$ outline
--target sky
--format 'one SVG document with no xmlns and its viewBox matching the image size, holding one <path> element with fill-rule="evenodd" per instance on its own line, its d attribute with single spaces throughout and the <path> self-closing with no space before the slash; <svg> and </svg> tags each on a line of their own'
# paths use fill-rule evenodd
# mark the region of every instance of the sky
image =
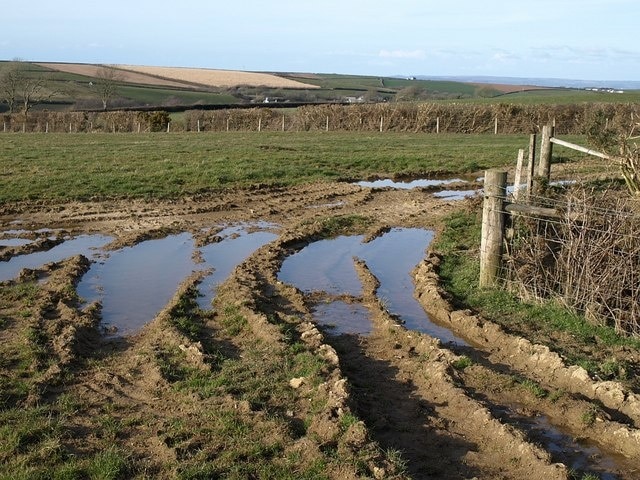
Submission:
<svg viewBox="0 0 640 480">
<path fill-rule="evenodd" d="M 33 0 L 9 3 L 0 16 L 0 60 L 19 58 L 28 61 L 42 61 L 194 67 L 254 71 L 328 73 L 386 76 L 495 76 L 580 79 L 585 80 L 640 80 L 640 44 L 637 40 L 640 6 L 639 0 L 484 0 L 397 0 L 381 2 L 374 0 L 327 0 L 310 2 L 305 0 L 126 0 Z"/>
</svg>

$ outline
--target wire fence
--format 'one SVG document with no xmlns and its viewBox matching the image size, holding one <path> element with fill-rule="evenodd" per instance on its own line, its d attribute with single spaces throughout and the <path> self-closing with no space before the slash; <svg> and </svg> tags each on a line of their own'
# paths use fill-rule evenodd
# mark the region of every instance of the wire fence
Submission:
<svg viewBox="0 0 640 480">
<path fill-rule="evenodd" d="M 566 187 L 566 192 L 552 196 L 532 196 L 529 200 L 530 204 L 555 210 L 558 214 L 553 216 L 525 213 L 510 214 L 502 261 L 499 274 L 509 289 L 517 293 L 522 299 L 552 299 L 560 302 L 570 309 L 582 315 L 593 324 L 614 326 L 617 332 L 640 337 L 640 217 L 637 213 L 638 203 L 624 192 L 599 192 L 577 185 Z"/>
<path fill-rule="evenodd" d="M 334 104 L 310 105 L 289 109 L 261 107 L 212 110 L 188 110 L 179 115 L 170 116 L 166 111 L 145 112 L 129 111 L 81 112 L 31 111 L 27 117 L 23 114 L 0 115 L 0 133 L 22 132 L 29 133 L 65 132 L 70 133 L 112 132 L 116 133 L 168 132 L 273 131 L 329 131 L 370 132 L 374 131 L 395 132 L 489 134 L 528 134 L 540 131 L 541 125 L 553 123 L 558 134 L 583 134 L 587 126 L 598 116 L 605 117 L 610 126 L 640 117 L 640 105 L 636 104 L 524 105 L 498 104 L 414 103 L 378 103 L 370 104 L 338 105 Z"/>
</svg>

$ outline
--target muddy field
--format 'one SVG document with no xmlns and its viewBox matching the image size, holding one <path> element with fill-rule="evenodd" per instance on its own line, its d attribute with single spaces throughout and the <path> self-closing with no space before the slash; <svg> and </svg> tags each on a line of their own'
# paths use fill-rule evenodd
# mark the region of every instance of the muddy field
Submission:
<svg viewBox="0 0 640 480">
<path fill-rule="evenodd" d="M 11 428 L 2 430 L 1 478 L 34 478 L 39 465 L 78 472 L 77 478 L 236 478 L 595 479 L 640 479 L 640 396 L 617 383 L 590 378 L 583 369 L 566 364 L 558 354 L 470 312 L 453 310 L 438 287 L 438 258 L 424 250 L 444 216 L 467 201 L 435 196 L 433 187 L 395 189 L 346 184 L 313 184 L 289 189 L 263 188 L 169 202 L 124 201 L 3 207 L 0 218 L 2 230 L 17 241 L 3 248 L 0 272 L 21 254 L 50 249 L 80 235 L 104 235 L 104 251 L 115 253 L 157 239 L 173 238 L 189 247 L 186 261 L 201 264 L 207 247 L 241 235 L 237 232 L 220 234 L 231 225 L 246 225 L 245 233 L 263 232 L 259 244 L 219 282 L 212 307 L 194 305 L 194 293 L 212 269 L 189 268 L 159 311 L 131 331 L 104 323 L 107 298 L 90 304 L 77 296 L 84 275 L 106 260 L 104 256 L 77 255 L 21 271 L 4 282 L 0 316 L 2 410 L 15 412 L 3 419 L 19 424 L 20 412 L 46 410 L 48 422 L 56 421 L 55 444 L 42 432 L 16 440 Z M 407 320 L 395 302 L 398 279 L 386 284 L 376 262 L 383 258 L 399 265 L 406 251 L 418 248 L 417 265 L 408 272 L 410 295 L 427 312 L 426 319 Z M 110 476 L 100 476 L 93 470 L 107 451 L 122 454 Z M 354 247 L 337 257 L 337 245 L 320 243 L 347 235 L 361 235 Z M 359 286 L 352 292 L 329 274 L 347 265 Z M 313 245 L 333 266 L 293 260 Z M 135 288 L 151 279 L 130 281 L 124 269 L 120 280 L 130 286 L 134 302 L 149 303 Z M 408 233 L 408 245 L 396 249 L 394 233 Z M 19 353 L 25 344 L 38 346 L 37 356 Z M 439 188 L 467 190 L 469 185 L 448 184 Z M 293 284 L 297 274 L 308 283 Z M 164 263 L 152 276 L 163 276 Z"/>
</svg>

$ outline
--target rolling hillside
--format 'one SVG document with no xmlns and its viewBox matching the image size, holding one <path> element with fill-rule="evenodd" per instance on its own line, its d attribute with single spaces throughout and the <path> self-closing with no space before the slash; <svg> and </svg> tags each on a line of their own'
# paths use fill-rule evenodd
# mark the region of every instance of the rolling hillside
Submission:
<svg viewBox="0 0 640 480">
<path fill-rule="evenodd" d="M 70 110 L 102 109 L 100 88 L 103 83 L 105 71 L 109 71 L 114 85 L 108 100 L 108 109 L 170 107 L 176 109 L 196 106 L 278 104 L 322 103 L 329 102 L 351 103 L 403 101 L 432 101 L 528 103 L 632 102 L 640 100 L 640 91 L 625 92 L 622 96 L 579 89 L 541 87 L 535 86 L 455 81 L 447 79 L 429 79 L 346 75 L 342 74 L 250 72 L 213 69 L 120 65 L 103 65 L 53 62 L 21 63 L 20 67 L 26 77 L 46 79 L 42 95 L 43 101 L 36 102 L 35 109 Z M 12 62 L 0 62 L 0 73 L 11 67 Z M 7 111 L 6 102 L 0 102 L 0 112 Z"/>
</svg>

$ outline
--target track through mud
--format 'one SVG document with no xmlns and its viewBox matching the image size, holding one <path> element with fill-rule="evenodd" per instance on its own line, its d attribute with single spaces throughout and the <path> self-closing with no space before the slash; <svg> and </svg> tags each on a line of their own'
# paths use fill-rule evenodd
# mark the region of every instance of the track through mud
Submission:
<svg viewBox="0 0 640 480">
<path fill-rule="evenodd" d="M 67 235 L 98 234 L 113 237 L 109 250 L 131 246 L 148 239 L 189 231 L 197 245 L 209 245 L 224 226 L 266 221 L 277 227 L 277 236 L 236 267 L 218 289 L 212 310 L 202 310 L 189 302 L 206 272 L 195 272 L 182 283 L 172 300 L 137 333 L 119 338 L 100 335 L 100 303 L 84 307 L 75 294 L 76 285 L 91 266 L 86 257 L 77 256 L 21 272 L 20 276 L 2 283 L 7 292 L 39 279 L 38 291 L 31 297 L 4 295 L 0 310 L 0 338 L 10 358 L 0 365 L 0 373 L 8 379 L 19 357 L 17 344 L 41 331 L 42 363 L 31 366 L 36 373 L 26 395 L 7 390 L 2 408 L 74 403 L 64 417 L 64 449 L 81 459 L 109 444 L 128 451 L 130 477 L 199 478 L 195 473 L 213 476 L 258 475 L 255 471 L 239 470 L 238 464 L 264 461 L 276 468 L 294 468 L 302 478 L 478 478 L 547 480 L 565 478 L 631 479 L 640 477 L 640 396 L 622 385 L 590 378 L 583 369 L 568 364 L 553 349 L 517 335 L 469 312 L 454 310 L 438 285 L 438 258 L 427 253 L 412 272 L 416 297 L 434 322 L 465 342 L 447 343 L 403 326 L 378 294 L 379 282 L 364 260 L 352 259 L 364 293 L 344 299 L 369 311 L 371 327 L 367 335 L 341 334 L 313 324 L 313 308 L 323 298 L 283 282 L 278 275 L 284 259 L 327 234 L 327 225 L 339 218 L 344 222 L 334 232 L 376 238 L 393 227 L 439 229 L 442 217 L 460 206 L 459 202 L 438 198 L 430 190 L 369 189 L 357 185 L 319 183 L 290 188 L 262 187 L 174 201 L 123 201 L 5 206 L 0 213 L 3 230 L 33 232 L 46 228 L 53 240 L 7 246 L 1 253 L 3 260 L 37 249 L 49 249 Z M 183 318 L 196 319 L 196 327 L 184 325 Z M 249 450 L 247 442 L 260 446 Z"/>
</svg>

